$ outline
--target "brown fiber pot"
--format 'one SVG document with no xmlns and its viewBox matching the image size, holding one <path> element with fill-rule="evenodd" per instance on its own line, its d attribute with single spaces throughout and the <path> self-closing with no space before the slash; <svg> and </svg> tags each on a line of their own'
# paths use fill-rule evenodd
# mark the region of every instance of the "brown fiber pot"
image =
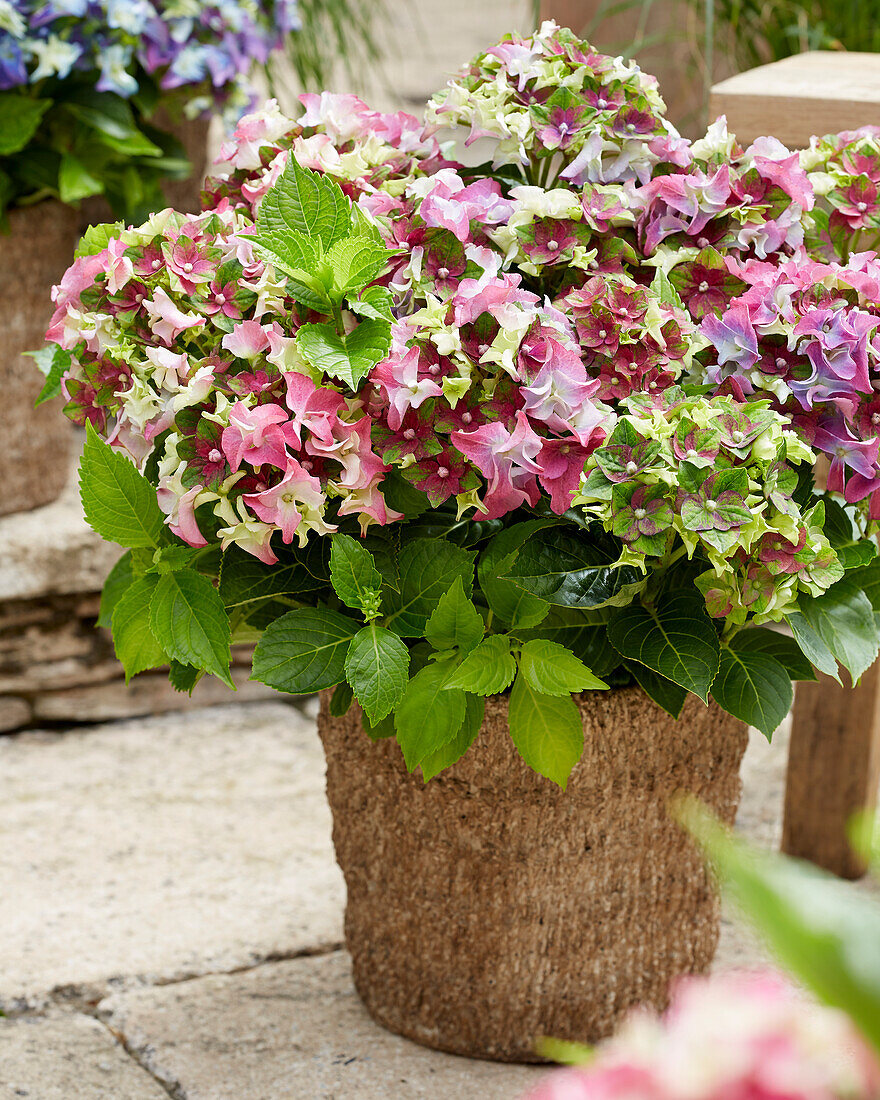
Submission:
<svg viewBox="0 0 880 1100">
<path fill-rule="evenodd" d="M 31 509 L 50 502 L 60 494 L 70 472 L 74 435 L 73 427 L 62 414 L 58 400 L 33 408 L 44 381 L 34 361 L 23 353 L 41 348 L 53 309 L 50 292 L 72 261 L 78 234 L 78 211 L 53 200 L 8 211 L 11 233 L 0 237 L 0 452 L 4 457 L 4 475 L 0 488 L 0 515 Z"/>
<path fill-rule="evenodd" d="M 748 740 L 744 724 L 690 696 L 677 723 L 636 688 L 584 694 L 577 700 L 585 728 L 585 749 L 565 792 L 527 768 L 513 748 L 506 727 L 506 697 L 489 698 L 481 734 L 462 760 L 426 785 L 407 771 L 394 739 L 373 743 L 362 729 L 356 705 L 344 718 L 331 718 L 325 692 L 318 724 L 327 759 L 327 786 L 336 852 L 348 889 L 345 928 L 357 989 L 370 1014 L 386 1028 L 428 1046 L 464 1055 L 507 1061 L 535 1061 L 534 1041 L 542 1035 L 591 1043 L 611 1033 L 627 1009 L 641 1001 L 664 1007 L 672 977 L 707 970 L 720 935 L 718 905 L 698 851 L 668 815 L 668 799 L 677 792 L 692 792 L 732 824 L 740 794 L 739 766 Z"/>
</svg>

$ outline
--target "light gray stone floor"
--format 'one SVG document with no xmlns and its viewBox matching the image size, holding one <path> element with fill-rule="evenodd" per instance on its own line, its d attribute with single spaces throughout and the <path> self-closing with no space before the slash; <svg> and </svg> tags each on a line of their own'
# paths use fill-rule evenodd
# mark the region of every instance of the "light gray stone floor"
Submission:
<svg viewBox="0 0 880 1100">
<path fill-rule="evenodd" d="M 513 1100 L 543 1072 L 539 1069 L 478 1063 L 430 1052 L 387 1033 L 370 1021 L 352 989 L 346 954 L 340 949 L 343 885 L 332 854 L 321 750 L 314 726 L 314 711 L 273 702 L 216 707 L 54 733 L 34 732 L 0 740 L 0 1007 L 9 1017 L 0 1021 L 0 1100 L 22 1096 L 42 1100 L 145 1100 L 168 1095 L 180 1100 L 360 1100 L 475 1097 Z M 746 788 L 738 825 L 762 845 L 778 844 L 786 751 L 785 729 L 770 746 L 754 733 L 743 771 Z M 755 963 L 761 953 L 737 925 L 725 920 L 718 965 Z"/>
</svg>

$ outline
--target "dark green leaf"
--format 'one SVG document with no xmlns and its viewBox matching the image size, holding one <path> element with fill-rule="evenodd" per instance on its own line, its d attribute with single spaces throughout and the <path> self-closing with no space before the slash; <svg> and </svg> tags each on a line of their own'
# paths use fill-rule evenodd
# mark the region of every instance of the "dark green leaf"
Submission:
<svg viewBox="0 0 880 1100">
<path fill-rule="evenodd" d="M 49 99 L 35 99 L 13 92 L 2 92 L 0 96 L 0 156 L 6 156 L 19 152 L 28 144 L 36 132 L 44 115 L 53 102 Z"/>
<path fill-rule="evenodd" d="M 419 637 L 423 635 L 429 618 L 437 607 L 441 598 L 454 583 L 457 577 L 461 578 L 466 594 L 470 594 L 473 584 L 474 554 L 444 540 L 420 538 L 406 544 L 399 555 L 400 587 L 398 592 L 386 587 L 383 597 L 385 609 L 388 614 L 387 625 L 403 637 Z"/>
<path fill-rule="evenodd" d="M 103 538 L 129 548 L 157 546 L 164 524 L 164 518 L 157 502 L 155 490 L 125 455 L 103 442 L 89 423 L 80 468 L 80 493 L 86 521 Z"/>
<path fill-rule="evenodd" d="M 492 539 L 481 555 L 478 564 L 478 575 L 480 587 L 491 609 L 504 623 L 523 629 L 535 626 L 546 617 L 550 609 L 549 604 L 545 600 L 529 594 L 523 587 L 502 575 L 509 571 L 517 557 L 517 553 L 526 541 L 548 526 L 551 521 L 535 520 L 513 525 L 500 532 Z"/>
<path fill-rule="evenodd" d="M 131 551 L 127 551 L 114 565 L 105 581 L 101 596 L 99 614 L 95 625 L 108 629 L 111 625 L 113 611 L 118 601 L 134 580 Z"/>
<path fill-rule="evenodd" d="M 655 605 L 649 608 L 636 604 L 618 611 L 608 625 L 609 640 L 623 656 L 640 663 L 708 701 L 708 693 L 719 667 L 719 644 L 715 629 L 705 610 L 703 599 L 698 593 L 673 591 L 660 597 Z"/>
<path fill-rule="evenodd" d="M 719 671 L 712 686 L 712 698 L 725 710 L 747 724 L 760 730 L 768 740 L 786 716 L 794 699 L 790 676 L 779 662 L 767 652 L 746 649 L 734 650 L 727 646 L 721 646 Z"/>
<path fill-rule="evenodd" d="M 330 580 L 316 578 L 298 558 L 288 559 L 284 557 L 276 564 L 269 566 L 237 547 L 231 545 L 223 554 L 220 572 L 220 594 L 226 606 L 231 608 L 284 596 L 300 599 L 304 595 L 326 588 Z"/>
<path fill-rule="evenodd" d="M 584 740 L 583 725 L 579 711 L 571 698 L 544 695 L 535 691 L 521 672 L 514 682 L 509 701 L 509 724 L 511 737 L 526 765 L 565 789 L 571 771 L 582 755 Z"/>
<path fill-rule="evenodd" d="M 374 724 L 388 715 L 399 703 L 408 684 L 409 653 L 406 646 L 397 635 L 373 622 L 365 626 L 353 638 L 346 657 L 345 666 L 347 679 L 370 722 Z"/>
<path fill-rule="evenodd" d="M 734 636 L 730 644 L 732 649 L 736 652 L 760 651 L 774 657 L 782 666 L 792 680 L 813 681 L 817 679 L 814 669 L 803 653 L 794 639 L 778 631 L 765 627 L 754 627 L 740 631 Z"/>
<path fill-rule="evenodd" d="M 169 668 L 169 680 L 174 690 L 191 695 L 193 691 L 203 674 L 201 670 L 195 667 L 172 659 Z"/>
<path fill-rule="evenodd" d="M 255 649 L 252 678 L 288 694 L 310 694 L 336 685 L 345 678 L 345 658 L 353 637 L 360 631 L 360 624 L 338 612 L 321 608 L 301 608 L 290 612 L 268 625 Z"/>
<path fill-rule="evenodd" d="M 228 615 L 218 592 L 205 576 L 190 570 L 170 572 L 160 576 L 150 603 L 150 625 L 154 635 L 170 657 L 213 674 L 235 689 L 229 670 L 230 656 L 230 625 Z"/>
<path fill-rule="evenodd" d="M 858 574 L 849 574 L 830 587 L 821 597 L 801 600 L 800 614 L 815 634 L 819 637 L 830 652 L 851 674 L 853 681 L 857 681 L 861 675 L 877 659 L 879 639 L 871 602 L 858 585 Z M 795 627 L 796 616 L 789 616 L 789 622 L 799 643 L 802 639 Z"/>
<path fill-rule="evenodd" d="M 351 687 L 347 682 L 343 681 L 336 686 L 333 691 L 329 706 L 329 712 L 332 717 L 342 717 L 347 714 L 353 701 L 353 693 Z"/>
<path fill-rule="evenodd" d="M 520 587 L 552 604 L 585 609 L 606 606 L 623 606 L 632 600 L 636 592 L 644 586 L 644 580 L 640 572 L 633 566 L 616 566 L 612 564 L 620 554 L 607 541 L 574 534 L 559 525 L 539 532 L 524 543 L 507 574 Z"/>
</svg>

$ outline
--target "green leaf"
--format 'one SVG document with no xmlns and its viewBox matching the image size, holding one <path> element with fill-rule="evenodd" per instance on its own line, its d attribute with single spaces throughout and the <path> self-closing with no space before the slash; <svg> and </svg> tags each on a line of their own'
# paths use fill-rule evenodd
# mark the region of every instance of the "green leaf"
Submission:
<svg viewBox="0 0 880 1100">
<path fill-rule="evenodd" d="M 443 690 L 451 668 L 449 661 L 431 663 L 416 674 L 409 683 L 403 698 L 395 712 L 395 727 L 406 765 L 410 772 L 455 738 L 465 718 L 466 700 L 464 692 L 459 690 Z"/>
<path fill-rule="evenodd" d="M 128 548 L 157 546 L 164 527 L 164 518 L 157 502 L 155 489 L 137 470 L 131 461 L 123 454 L 102 441 L 89 423 L 86 430 L 86 440 L 80 465 L 80 493 L 86 521 L 105 540 L 116 542 Z"/>
<path fill-rule="evenodd" d="M 520 653 L 519 666 L 522 674 L 534 690 L 547 695 L 562 696 L 585 690 L 604 689 L 609 686 L 596 677 L 586 665 L 561 645 L 547 640 L 531 640 L 524 644 Z"/>
<path fill-rule="evenodd" d="M 790 677 L 783 666 L 770 654 L 756 650 L 734 650 L 727 646 L 721 646 L 719 671 L 712 686 L 712 697 L 724 710 L 761 731 L 768 740 L 787 715 L 793 700 L 793 691 Z"/>
<path fill-rule="evenodd" d="M 877 556 L 877 547 L 871 539 L 863 537 L 854 522 L 852 506 L 844 506 L 832 497 L 826 495 L 821 498 L 824 506 L 824 516 L 823 531 L 835 552 L 843 569 L 848 570 L 865 566 Z"/>
<path fill-rule="evenodd" d="M 331 323 L 306 323 L 296 331 L 296 344 L 299 351 L 314 369 L 341 381 L 354 390 L 375 365 L 387 355 L 391 342 L 391 327 L 385 320 L 363 320 L 347 335 L 341 336 Z"/>
<path fill-rule="evenodd" d="M 104 189 L 104 183 L 89 171 L 87 167 L 77 158 L 71 154 L 62 154 L 59 175 L 59 194 L 62 202 L 72 204 L 84 198 L 102 193 Z"/>
<path fill-rule="evenodd" d="M 374 623 L 369 623 L 354 636 L 345 660 L 346 675 L 359 703 L 372 724 L 379 722 L 395 708 L 401 699 L 408 683 L 409 653 L 407 647 L 396 634 Z"/>
<path fill-rule="evenodd" d="M 526 541 L 548 526 L 548 521 L 535 520 L 513 525 L 498 533 L 490 542 L 480 557 L 478 564 L 478 576 L 481 590 L 494 614 L 507 624 L 523 629 L 535 626 L 545 619 L 550 609 L 548 601 L 529 594 L 523 587 L 504 576 L 512 567 L 517 557 L 517 553 Z"/>
<path fill-rule="evenodd" d="M 510 694 L 509 709 L 509 724 L 511 738 L 526 764 L 534 770 L 565 789 L 571 770 L 582 755 L 584 742 L 583 725 L 579 711 L 570 696 L 560 697 L 542 694 L 534 689 L 521 672 L 516 678 Z"/>
<path fill-rule="evenodd" d="M 620 553 L 609 544 L 570 533 L 560 525 L 539 532 L 524 543 L 507 574 L 518 586 L 552 604 L 585 609 L 628 604 L 645 583 L 640 571 L 632 566 L 617 566 L 613 564 Z"/>
<path fill-rule="evenodd" d="M 114 609 L 120 598 L 133 582 L 134 577 L 131 551 L 127 551 L 113 566 L 105 581 L 101 595 L 99 613 L 96 623 L 97 627 L 110 628 Z"/>
<path fill-rule="evenodd" d="M 357 315 L 367 318 L 386 321 L 390 324 L 394 322 L 393 301 L 390 291 L 385 286 L 371 286 L 364 289 L 359 295 L 357 299 L 349 298 L 347 302 L 348 308 Z"/>
<path fill-rule="evenodd" d="M 729 644 L 734 652 L 760 651 L 775 658 L 787 672 L 791 680 L 813 681 L 817 679 L 814 669 L 803 653 L 794 639 L 775 630 L 765 627 L 753 627 L 738 632 Z"/>
<path fill-rule="evenodd" d="M 150 604 L 150 626 L 155 636 L 170 657 L 215 675 L 234 689 L 229 669 L 230 657 L 230 625 L 228 616 L 218 592 L 206 577 L 192 570 L 164 573 L 160 576 Z"/>
<path fill-rule="evenodd" d="M 687 690 L 636 661 L 624 660 L 624 665 L 632 675 L 639 687 L 656 703 L 674 718 L 678 719 L 680 715 L 688 694 Z"/>
<path fill-rule="evenodd" d="M 445 650 L 457 647 L 464 653 L 471 651 L 483 637 L 484 625 L 482 617 L 472 602 L 465 593 L 461 576 L 456 576 L 454 583 L 441 597 L 426 626 L 425 637 L 436 650 Z"/>
<path fill-rule="evenodd" d="M 147 669 L 158 667 L 167 663 L 168 659 L 163 648 L 152 631 L 150 623 L 150 602 L 159 581 L 154 574 L 133 581 L 119 599 L 112 614 L 112 630 L 115 652 L 125 671 L 126 684 L 135 675 Z"/>
<path fill-rule="evenodd" d="M 552 606 L 548 615 L 538 626 L 524 630 L 519 628 L 514 632 L 517 639 L 524 641 L 534 638 L 542 638 L 556 642 L 575 655 L 601 679 L 622 664 L 622 656 L 608 643 L 606 621 L 609 610 L 595 612 Z"/>
<path fill-rule="evenodd" d="M 332 717 L 342 717 L 348 713 L 354 698 L 352 689 L 346 681 L 342 681 L 341 683 L 337 684 L 333 691 L 329 706 L 329 712 Z"/>
<path fill-rule="evenodd" d="M 75 252 L 75 258 L 81 258 L 99 253 L 107 247 L 111 239 L 118 238 L 120 234 L 125 228 L 125 224 L 121 222 L 116 222 L 89 226 L 81 237 Z"/>
<path fill-rule="evenodd" d="M 487 696 L 501 693 L 511 684 L 516 673 L 516 662 L 510 651 L 510 640 L 507 635 L 497 634 L 485 638 L 467 655 L 448 680 L 448 687 L 465 690 L 481 696 Z"/>
<path fill-rule="evenodd" d="M 757 930 L 781 966 L 825 1003 L 844 1011 L 880 1053 L 880 912 L 872 899 L 853 892 L 852 886 L 804 862 L 753 849 L 737 839 L 696 804 L 687 804 L 681 817 L 712 858 L 725 893 Z"/>
<path fill-rule="evenodd" d="M 372 553 L 354 538 L 343 533 L 331 536 L 330 568 L 333 587 L 344 604 L 361 612 L 369 619 L 378 615 L 381 602 L 382 577 L 377 569 Z"/>
<path fill-rule="evenodd" d="M 347 294 L 357 294 L 377 278 L 386 269 L 389 253 L 380 239 L 376 241 L 366 237 L 347 237 L 334 243 L 325 255 L 326 262 L 331 266 L 333 273 L 334 297 L 341 298 Z"/>
<path fill-rule="evenodd" d="M 0 96 L 0 156 L 6 156 L 16 153 L 25 148 L 35 134 L 45 113 L 53 103 L 50 99 L 32 99 L 27 96 L 12 92 L 2 92 Z"/>
<path fill-rule="evenodd" d="M 169 680 L 174 690 L 191 695 L 195 687 L 203 675 L 202 670 L 172 659 L 169 668 Z"/>
<path fill-rule="evenodd" d="M 390 714 L 373 725 L 365 714 L 362 714 L 361 723 L 364 730 L 372 741 L 384 740 L 395 736 L 396 734 L 394 715 Z"/>
<path fill-rule="evenodd" d="M 226 607 L 231 608 L 259 602 L 282 596 L 299 598 L 306 594 L 326 588 L 329 584 L 329 574 L 326 578 L 316 577 L 300 559 L 290 560 L 283 558 L 276 564 L 269 566 L 237 547 L 231 546 L 223 554 L 220 575 L 219 591 Z"/>
<path fill-rule="evenodd" d="M 360 629 L 360 624 L 342 613 L 323 608 L 304 608 L 291 611 L 267 626 L 255 649 L 252 678 L 287 694 L 310 694 L 339 684 L 345 678 L 345 659 L 352 639 Z"/>
<path fill-rule="evenodd" d="M 820 671 L 832 677 L 840 684 L 841 681 L 837 662 L 833 654 L 820 636 L 807 621 L 803 615 L 798 613 L 791 613 L 784 617 L 792 631 L 795 641 L 810 664 Z"/>
<path fill-rule="evenodd" d="M 68 369 L 72 361 L 72 354 L 59 346 L 53 344 L 32 352 L 24 353 L 32 358 L 46 379 L 44 384 L 34 403 L 35 408 L 61 394 L 61 380 L 63 375 Z"/>
<path fill-rule="evenodd" d="M 442 539 L 418 538 L 402 547 L 399 558 L 399 591 L 386 587 L 383 594 L 384 606 L 388 614 L 387 625 L 403 637 L 419 637 L 423 635 L 429 618 L 437 607 L 442 597 L 460 576 L 466 594 L 470 594 L 473 584 L 474 554 Z"/>
<path fill-rule="evenodd" d="M 458 761 L 472 745 L 478 734 L 482 724 L 485 708 L 485 700 L 472 694 L 465 694 L 465 717 L 459 730 L 453 739 L 439 749 L 422 760 L 421 767 L 424 781 L 427 782 L 439 773 Z"/>
<path fill-rule="evenodd" d="M 834 584 L 818 598 L 805 598 L 800 601 L 800 615 L 836 660 L 848 670 L 855 682 L 877 657 L 880 643 L 871 602 L 858 585 L 857 574 L 849 574 Z M 788 619 L 799 645 L 805 632 L 799 629 L 801 625 L 797 615 L 789 615 Z M 804 649 L 806 656 L 812 660 L 811 653 Z"/>
<path fill-rule="evenodd" d="M 718 671 L 720 649 L 716 631 L 706 612 L 702 597 L 696 592 L 672 592 L 663 596 L 650 608 L 637 604 L 619 610 L 608 624 L 608 636 L 611 643 L 624 657 L 637 661 L 697 695 L 707 703 L 709 690 Z"/>
<path fill-rule="evenodd" d="M 320 241 L 324 251 L 352 231 L 352 210 L 350 202 L 337 183 L 327 176 L 301 167 L 292 153 L 281 176 L 261 201 L 257 219 L 257 228 L 261 239 L 275 241 L 281 250 L 292 233 Z"/>
</svg>

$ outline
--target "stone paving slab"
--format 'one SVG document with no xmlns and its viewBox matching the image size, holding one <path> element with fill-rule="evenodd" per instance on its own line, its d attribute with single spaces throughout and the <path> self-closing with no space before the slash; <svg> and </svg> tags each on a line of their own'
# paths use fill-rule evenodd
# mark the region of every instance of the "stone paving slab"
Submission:
<svg viewBox="0 0 880 1100">
<path fill-rule="evenodd" d="M 325 956 L 278 963 L 235 975 L 217 975 L 173 986 L 115 996 L 102 1003 L 99 1011 L 140 1062 L 180 1100 L 393 1100 L 455 1100 L 473 1097 L 482 1100 L 515 1100 L 546 1073 L 546 1069 L 476 1061 L 430 1051 L 386 1031 L 371 1020 L 353 990 L 347 953 L 338 951 Z"/>
<path fill-rule="evenodd" d="M 0 1010 L 42 1006 L 51 991 L 70 986 L 69 993 L 98 999 L 107 989 L 247 967 L 263 960 L 337 945 L 342 937 L 343 883 L 332 853 L 329 812 L 324 793 L 324 760 L 313 720 L 286 703 L 257 703 L 212 708 L 75 730 L 63 734 L 31 733 L 0 739 L 0 929 Z"/>
<path fill-rule="evenodd" d="M 35 1100 L 168 1100 L 166 1091 L 126 1053 L 102 1024 L 88 1016 L 76 1014 L 58 1014 L 48 1017 L 28 1017 L 0 1021 L 0 1100 L 18 1100 L 23 1097 Z"/>
</svg>

